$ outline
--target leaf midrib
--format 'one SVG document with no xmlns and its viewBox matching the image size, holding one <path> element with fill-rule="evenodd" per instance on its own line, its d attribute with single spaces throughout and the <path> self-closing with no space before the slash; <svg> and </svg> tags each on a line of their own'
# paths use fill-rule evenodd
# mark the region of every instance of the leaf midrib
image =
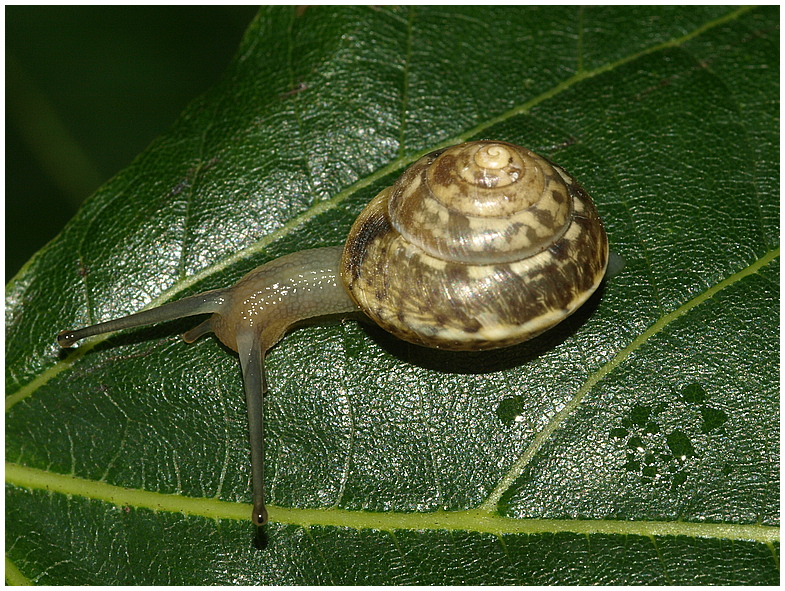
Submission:
<svg viewBox="0 0 785 591">
<path fill-rule="evenodd" d="M 340 509 L 298 509 L 274 507 L 269 514 L 274 521 L 302 525 L 328 525 L 380 529 L 454 529 L 500 534 L 507 533 L 543 533 L 561 531 L 580 533 L 608 533 L 650 535 L 688 535 L 700 537 L 730 537 L 734 539 L 753 539 L 767 543 L 779 540 L 779 529 L 767 526 L 724 524 L 692 524 L 684 522 L 625 522 L 598 520 L 576 521 L 580 526 L 565 525 L 574 522 L 561 520 L 517 519 L 499 516 L 496 511 L 501 496 L 509 489 L 541 447 L 559 427 L 580 405 L 583 399 L 593 387 L 646 342 L 666 326 L 726 288 L 759 271 L 780 256 L 780 248 L 770 251 L 749 266 L 719 283 L 662 317 L 590 376 L 565 407 L 549 421 L 481 505 L 471 510 L 428 513 L 358 512 Z M 213 518 L 248 519 L 249 505 L 132 489 L 26 467 L 13 463 L 6 463 L 6 483 L 29 488 L 37 488 L 106 501 L 116 504 L 179 512 Z M 749 537 L 755 527 L 764 528 L 763 539 Z M 706 526 L 712 533 L 701 533 L 695 529 Z"/>
<path fill-rule="evenodd" d="M 748 540 L 766 544 L 779 542 L 779 527 L 758 524 L 693 523 L 681 521 L 635 521 L 556 519 L 518 519 L 505 517 L 479 509 L 456 511 L 417 512 L 413 513 L 356 511 L 335 508 L 317 509 L 287 508 L 267 505 L 272 522 L 303 527 L 327 526 L 386 531 L 403 530 L 418 531 L 427 530 L 468 531 L 501 536 L 507 534 L 553 534 L 558 533 L 655 536 L 683 536 L 701 538 Z M 6 481 L 12 485 L 102 501 L 121 507 L 145 508 L 154 511 L 164 511 L 208 518 L 248 521 L 252 505 L 204 498 L 197 498 L 125 488 L 109 484 L 22 466 L 14 463 L 6 463 Z"/>
</svg>

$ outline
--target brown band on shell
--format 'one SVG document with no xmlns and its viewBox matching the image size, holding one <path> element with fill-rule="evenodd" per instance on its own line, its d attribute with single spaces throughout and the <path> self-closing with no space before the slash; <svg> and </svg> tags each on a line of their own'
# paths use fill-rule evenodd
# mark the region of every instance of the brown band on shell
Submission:
<svg viewBox="0 0 785 591">
<path fill-rule="evenodd" d="M 346 285 L 355 285 L 361 281 L 361 275 L 378 272 L 377 270 L 367 268 L 366 258 L 371 249 L 370 245 L 382 243 L 382 238 L 396 232 L 390 223 L 387 207 L 391 187 L 388 187 L 378 194 L 366 207 L 356 219 L 353 225 L 343 251 L 341 272 Z"/>
</svg>

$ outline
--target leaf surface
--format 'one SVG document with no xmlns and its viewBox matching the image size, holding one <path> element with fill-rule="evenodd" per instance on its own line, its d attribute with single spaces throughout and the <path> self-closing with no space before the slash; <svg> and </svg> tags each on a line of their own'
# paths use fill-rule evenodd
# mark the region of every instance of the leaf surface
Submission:
<svg viewBox="0 0 785 591">
<path fill-rule="evenodd" d="M 264 8 L 251 26 L 224 81 L 188 108 L 170 130 L 90 199 L 61 235 L 33 258 L 6 290 L 6 544 L 8 580 L 52 584 L 773 584 L 779 580 L 779 316 L 779 9 L 649 6 L 589 8 L 338 8 Z M 271 519 L 262 551 L 252 545 L 247 434 L 241 379 L 236 355 L 210 337 L 188 346 L 179 337 L 193 319 L 120 333 L 60 354 L 53 338 L 60 329 L 101 321 L 203 290 L 230 285 L 255 266 L 293 250 L 340 243 L 363 205 L 421 155 L 443 145 L 492 137 L 524 145 L 564 165 L 593 195 L 614 249 L 626 258 L 627 267 L 568 321 L 527 344 L 486 354 L 450 354 L 416 348 L 354 321 L 297 329 L 268 354 L 267 475 Z"/>
</svg>

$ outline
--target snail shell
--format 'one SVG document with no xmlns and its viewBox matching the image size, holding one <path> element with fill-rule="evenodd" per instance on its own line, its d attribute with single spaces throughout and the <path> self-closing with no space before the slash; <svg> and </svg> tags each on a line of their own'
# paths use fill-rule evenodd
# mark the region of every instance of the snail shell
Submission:
<svg viewBox="0 0 785 591">
<path fill-rule="evenodd" d="M 264 495 L 263 396 L 265 390 L 264 355 L 294 323 L 312 317 L 361 311 L 385 329 L 406 341 L 433 347 L 458 350 L 481 350 L 508 346 L 529 339 L 554 325 L 576 310 L 599 287 L 608 263 L 608 240 L 592 201 L 582 187 L 560 167 L 526 149 L 504 142 L 476 141 L 429 153 L 408 168 L 393 186 L 383 190 L 358 217 L 344 246 L 299 251 L 269 262 L 245 275 L 235 286 L 202 293 L 118 319 L 58 334 L 58 343 L 64 348 L 88 336 L 209 312 L 211 317 L 183 335 L 188 343 L 211 331 L 226 345 L 239 353 L 248 408 L 253 490 L 252 520 L 259 526 L 268 520 Z"/>
<path fill-rule="evenodd" d="M 508 346 L 534 337 L 574 312 L 597 288 L 604 275 L 608 258 L 608 241 L 600 219 L 589 195 L 572 176 L 560 167 L 522 147 L 502 142 L 476 141 L 429 153 L 411 166 L 393 186 L 381 192 L 360 215 L 351 230 L 342 258 L 342 275 L 350 295 L 370 318 L 397 337 L 417 344 L 455 350 L 481 350 Z"/>
</svg>

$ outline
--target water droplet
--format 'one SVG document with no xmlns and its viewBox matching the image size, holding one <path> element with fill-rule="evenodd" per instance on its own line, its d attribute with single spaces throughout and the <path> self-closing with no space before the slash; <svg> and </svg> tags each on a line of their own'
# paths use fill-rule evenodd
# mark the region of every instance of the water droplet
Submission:
<svg viewBox="0 0 785 591">
<path fill-rule="evenodd" d="M 635 450 L 640 452 L 644 452 L 644 445 L 642 439 L 636 436 L 630 438 L 627 443 L 627 447 Z"/>
<path fill-rule="evenodd" d="M 684 472 L 680 472 L 675 474 L 672 480 L 671 490 L 675 490 L 679 486 L 683 485 L 687 480 L 687 476 Z"/>
<path fill-rule="evenodd" d="M 701 430 L 703 433 L 707 433 L 722 426 L 728 419 L 728 415 L 721 410 L 703 406 L 701 412 L 703 419 Z"/>
<path fill-rule="evenodd" d="M 524 408 L 524 399 L 521 395 L 503 399 L 496 408 L 496 414 L 500 421 L 506 426 L 511 426 L 516 423 L 522 421 Z"/>
<path fill-rule="evenodd" d="M 639 406 L 633 408 L 630 413 L 630 419 L 634 425 L 642 426 L 648 422 L 651 412 L 651 407 L 643 406 Z"/>
<path fill-rule="evenodd" d="M 640 464 L 638 461 L 632 460 L 627 462 L 624 466 L 625 469 L 631 472 L 638 472 L 640 469 Z"/>
<path fill-rule="evenodd" d="M 653 422 L 650 422 L 646 424 L 645 431 L 646 434 L 655 434 L 660 432 L 660 428 L 658 424 Z"/>
<path fill-rule="evenodd" d="M 701 404 L 707 400 L 708 395 L 704 388 L 699 383 L 693 383 L 683 388 L 681 392 L 681 396 L 686 402 L 690 403 Z"/>
<path fill-rule="evenodd" d="M 683 462 L 687 459 L 694 456 L 695 452 L 689 437 L 684 433 L 680 431 L 675 431 L 667 435 L 666 440 L 667 444 L 675 458 Z"/>
</svg>

